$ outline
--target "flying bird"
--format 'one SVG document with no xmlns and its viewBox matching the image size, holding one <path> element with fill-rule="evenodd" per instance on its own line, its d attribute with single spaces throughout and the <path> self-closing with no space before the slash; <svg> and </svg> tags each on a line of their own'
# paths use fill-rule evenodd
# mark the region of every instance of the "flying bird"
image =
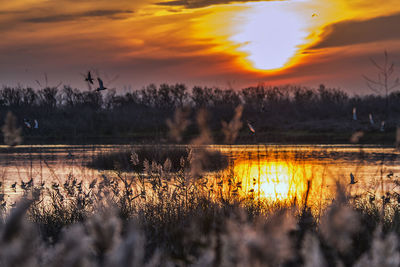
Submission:
<svg viewBox="0 0 400 267">
<path fill-rule="evenodd" d="M 29 121 L 25 118 L 24 119 L 24 123 L 26 127 L 30 129 L 31 127 L 31 125 Z"/>
<path fill-rule="evenodd" d="M 99 86 L 100 87 L 96 89 L 96 91 L 100 91 L 105 90 L 108 88 L 104 87 L 103 81 L 99 78 L 97 78 L 98 80 Z"/>
<path fill-rule="evenodd" d="M 357 112 L 356 107 L 353 107 L 353 120 L 355 120 L 356 122 L 357 118 Z"/>
<path fill-rule="evenodd" d="M 39 128 L 38 123 L 38 122 L 35 118 L 34 123 L 34 129 L 38 129 Z"/>
<path fill-rule="evenodd" d="M 85 76 L 85 81 L 90 82 L 88 83 L 93 84 L 94 82 L 93 83 L 94 80 L 91 75 L 91 73 L 89 70 L 86 78 Z"/>
<path fill-rule="evenodd" d="M 374 122 L 372 114 L 370 112 L 369 116 L 369 120 L 371 125 L 374 125 Z"/>
<path fill-rule="evenodd" d="M 319 15 L 317 13 L 313 13 L 312 16 L 313 17 L 317 17 Z"/>
<path fill-rule="evenodd" d="M 255 129 L 254 128 L 250 123 L 248 120 L 247 123 L 248 127 L 251 132 L 255 133 Z"/>
<path fill-rule="evenodd" d="M 354 184 L 358 182 L 354 180 L 356 179 L 355 178 L 353 174 L 351 172 L 350 175 L 350 184 Z"/>
<path fill-rule="evenodd" d="M 382 121 L 381 124 L 380 131 L 383 132 L 385 131 L 385 121 Z"/>
<path fill-rule="evenodd" d="M 25 184 L 29 187 L 32 187 L 33 183 L 33 178 L 32 178 Z"/>
</svg>

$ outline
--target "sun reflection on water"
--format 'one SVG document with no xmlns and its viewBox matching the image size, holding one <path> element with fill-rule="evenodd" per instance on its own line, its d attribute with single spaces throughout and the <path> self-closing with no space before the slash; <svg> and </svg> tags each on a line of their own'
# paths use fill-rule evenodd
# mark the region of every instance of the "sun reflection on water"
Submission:
<svg viewBox="0 0 400 267">
<path fill-rule="evenodd" d="M 239 153 L 233 156 L 234 159 L 229 169 L 225 170 L 222 174 L 224 185 L 220 185 L 222 192 L 226 197 L 251 198 L 262 201 L 275 202 L 290 204 L 304 204 L 306 194 L 307 196 L 307 205 L 314 209 L 322 207 L 328 204 L 333 198 L 335 191 L 335 180 L 327 178 L 326 171 L 326 166 L 317 161 L 306 160 L 297 158 L 294 153 L 285 153 L 278 156 L 275 154 L 255 156 L 254 154 L 243 153 Z M 218 178 L 215 183 L 218 189 Z"/>
</svg>

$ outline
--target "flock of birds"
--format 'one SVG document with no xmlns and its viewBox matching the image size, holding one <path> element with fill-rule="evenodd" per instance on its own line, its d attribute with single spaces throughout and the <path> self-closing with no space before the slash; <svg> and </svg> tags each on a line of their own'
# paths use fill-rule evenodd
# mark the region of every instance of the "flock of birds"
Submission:
<svg viewBox="0 0 400 267">
<path fill-rule="evenodd" d="M 99 86 L 96 90 L 98 92 L 104 90 L 108 89 L 106 88 L 108 87 L 104 87 L 104 84 L 101 78 L 99 77 L 97 78 Z M 93 85 L 94 84 L 94 80 L 92 76 L 90 71 L 88 71 L 88 73 L 86 77 L 85 76 L 85 81 Z"/>
<path fill-rule="evenodd" d="M 251 123 L 247 120 L 247 125 L 250 131 L 255 134 L 256 133 L 255 129 Z M 353 120 L 356 121 L 358 120 L 357 115 L 357 110 L 355 106 L 353 109 Z M 369 117 L 369 121 L 372 127 L 373 125 L 374 127 L 375 123 L 373 119 L 373 116 L 370 112 Z M 381 121 L 380 130 L 382 132 L 386 131 L 385 130 L 385 121 Z"/>
<path fill-rule="evenodd" d="M 369 121 L 371 126 L 374 126 L 375 125 L 375 121 L 374 121 L 372 113 L 369 113 Z M 353 107 L 353 120 L 356 121 L 358 120 L 357 114 L 357 110 L 356 107 Z M 385 121 L 383 121 L 385 120 L 381 121 L 380 130 L 382 132 L 386 131 L 385 130 Z"/>
<path fill-rule="evenodd" d="M 355 180 L 355 177 L 353 173 L 350 173 L 350 185 L 356 184 L 358 181 Z M 254 134 L 256 133 L 255 129 L 251 123 L 247 120 L 247 125 L 250 131 Z M 355 106 L 353 109 L 353 120 L 356 121 L 357 121 L 357 110 Z M 375 125 L 372 114 L 370 112 L 369 117 L 369 121 L 372 127 L 373 126 Z M 381 122 L 380 131 L 383 132 L 385 131 L 385 121 L 383 121 Z M 386 176 L 389 178 L 390 178 L 393 176 L 393 172 L 391 172 Z"/>
<path fill-rule="evenodd" d="M 107 89 L 107 87 L 105 87 L 103 82 L 101 78 L 99 77 L 97 78 L 99 86 L 96 90 L 97 92 L 102 91 Z M 85 76 L 85 81 L 93 85 L 94 84 L 94 80 L 92 76 L 90 71 L 88 71 L 86 78 Z M 247 125 L 250 131 L 254 134 L 256 133 L 255 129 L 251 123 L 247 120 Z M 350 183 L 348 184 L 355 184 L 359 181 L 355 181 L 355 177 L 354 177 L 353 173 L 350 173 Z M 355 122 L 358 118 L 357 117 L 357 110 L 355 106 L 353 109 L 353 119 Z M 24 119 L 24 123 L 27 128 L 31 129 L 32 127 L 30 123 L 27 119 Z M 375 125 L 372 114 L 370 112 L 369 117 L 369 121 L 371 125 Z M 38 129 L 39 127 L 38 122 L 35 118 L 33 129 Z M 385 121 L 382 121 L 381 124 L 380 131 L 383 132 L 384 130 L 385 125 Z M 317 16 L 317 14 L 313 14 L 312 17 Z M 73 156 L 69 154 L 68 156 Z M 389 175 L 388 176 L 390 179 Z"/>
<path fill-rule="evenodd" d="M 24 118 L 24 124 L 26 128 L 30 129 L 34 128 L 32 129 L 37 129 L 39 128 L 39 124 L 37 120 L 38 119 L 34 119 L 33 124 L 34 122 L 33 128 L 31 124 L 31 123 L 28 119 Z"/>
<path fill-rule="evenodd" d="M 37 119 L 34 119 L 33 122 L 33 126 L 30 120 L 26 118 L 24 118 L 24 124 L 27 129 L 37 129 L 39 128 L 39 124 Z M 109 88 L 105 87 L 103 82 L 101 78 L 99 77 L 97 78 L 99 86 L 96 90 L 97 92 L 102 91 L 107 89 Z M 89 70 L 87 74 L 85 77 L 85 81 L 93 85 L 94 84 L 94 80 L 90 71 Z"/>
<path fill-rule="evenodd" d="M 350 185 L 356 184 L 358 181 L 355 180 L 355 177 L 353 173 L 350 173 Z M 374 126 L 375 124 L 372 114 L 370 112 L 369 117 L 369 121 L 371 126 Z M 356 121 L 357 121 L 357 110 L 355 106 L 353 109 L 353 120 Z M 385 121 L 381 121 L 380 130 L 382 132 L 386 131 L 385 130 Z M 393 177 L 393 172 L 391 171 L 387 176 L 389 179 Z"/>
</svg>

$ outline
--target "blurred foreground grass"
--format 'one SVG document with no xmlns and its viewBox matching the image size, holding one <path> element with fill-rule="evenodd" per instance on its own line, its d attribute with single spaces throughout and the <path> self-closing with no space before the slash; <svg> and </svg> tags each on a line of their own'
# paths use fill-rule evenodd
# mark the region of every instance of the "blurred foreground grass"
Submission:
<svg viewBox="0 0 400 267">
<path fill-rule="evenodd" d="M 338 183 L 334 200 L 322 213 L 314 214 L 307 203 L 308 189 L 302 199 L 289 202 L 277 201 L 273 202 L 255 198 L 252 194 L 245 197 L 235 193 L 238 189 L 234 184 L 227 194 L 210 194 L 210 189 L 204 179 L 184 167 L 187 162 L 182 161 L 178 170 L 172 171 L 171 163 L 159 164 L 155 162 L 144 163 L 144 172 L 138 171 L 128 174 L 117 170 L 114 175 L 102 175 L 91 181 L 80 181 L 71 175 L 65 183 L 36 184 L 32 181 L 17 186 L 23 189 L 23 198 L 13 208 L 2 198 L 2 218 L 0 228 L 0 266 L 354 266 L 399 266 L 400 258 L 398 238 L 400 233 L 400 209 L 396 197 L 389 192 L 382 198 L 351 197 L 344 186 Z M 134 154 L 130 164 L 140 164 Z"/>
</svg>

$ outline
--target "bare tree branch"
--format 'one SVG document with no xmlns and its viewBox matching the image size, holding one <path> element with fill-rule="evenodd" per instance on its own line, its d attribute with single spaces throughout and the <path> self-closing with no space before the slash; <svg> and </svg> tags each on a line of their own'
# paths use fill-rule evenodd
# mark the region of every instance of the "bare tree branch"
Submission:
<svg viewBox="0 0 400 267">
<path fill-rule="evenodd" d="M 385 86 L 384 85 L 383 83 L 379 81 L 380 82 L 376 81 L 375 81 L 371 79 L 364 75 L 362 75 L 367 82 L 381 86 Z"/>
</svg>

